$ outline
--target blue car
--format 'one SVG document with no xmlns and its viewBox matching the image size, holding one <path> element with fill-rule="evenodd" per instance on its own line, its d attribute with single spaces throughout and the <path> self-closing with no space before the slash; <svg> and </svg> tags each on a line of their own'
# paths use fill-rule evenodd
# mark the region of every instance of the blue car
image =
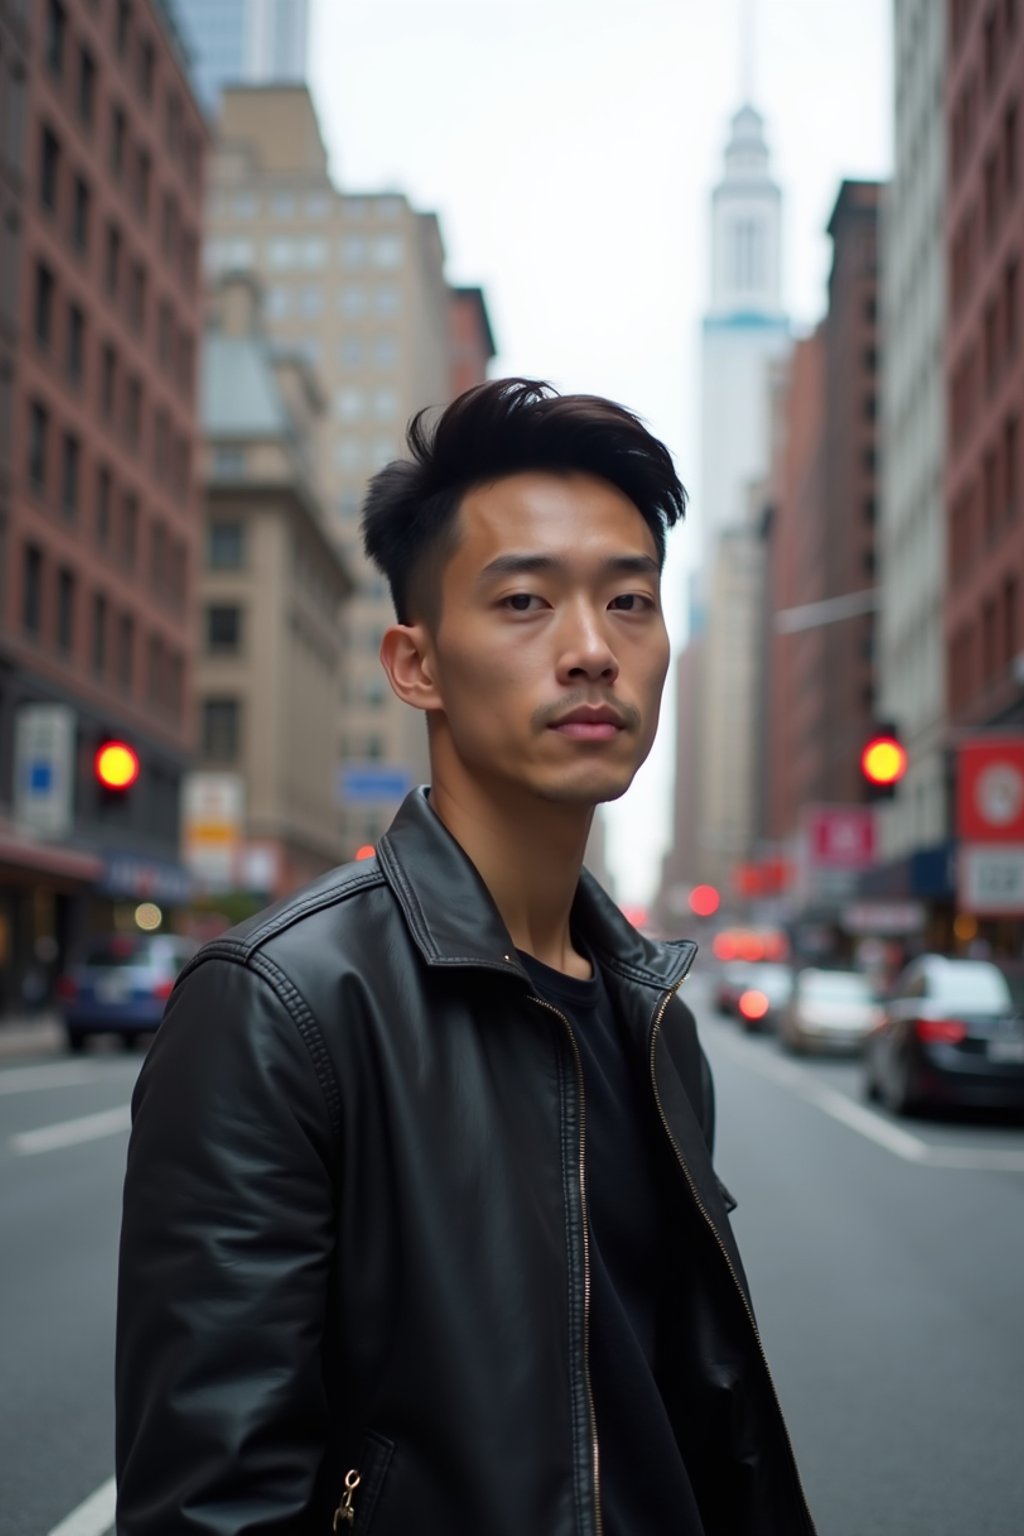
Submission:
<svg viewBox="0 0 1024 1536">
<path fill-rule="evenodd" d="M 126 1047 L 157 1028 L 177 975 L 199 946 L 192 940 L 171 934 L 110 934 L 88 941 L 80 957 L 57 982 L 57 1000 L 70 1050 L 82 1051 L 90 1034 L 119 1034 Z"/>
</svg>

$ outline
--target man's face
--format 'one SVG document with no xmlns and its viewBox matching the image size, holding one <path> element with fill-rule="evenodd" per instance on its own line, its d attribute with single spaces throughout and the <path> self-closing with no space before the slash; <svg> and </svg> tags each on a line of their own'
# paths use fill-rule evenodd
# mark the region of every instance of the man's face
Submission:
<svg viewBox="0 0 1024 1536">
<path fill-rule="evenodd" d="M 660 579 L 654 538 L 635 505 L 612 485 L 588 475 L 533 472 L 510 476 L 467 493 L 460 510 L 457 542 L 442 572 L 439 623 L 426 643 L 438 704 L 433 714 L 432 749 L 434 777 L 464 774 L 500 793 L 528 792 L 545 800 L 591 806 L 624 794 L 653 743 L 669 657 L 669 643 L 660 604 Z"/>
</svg>

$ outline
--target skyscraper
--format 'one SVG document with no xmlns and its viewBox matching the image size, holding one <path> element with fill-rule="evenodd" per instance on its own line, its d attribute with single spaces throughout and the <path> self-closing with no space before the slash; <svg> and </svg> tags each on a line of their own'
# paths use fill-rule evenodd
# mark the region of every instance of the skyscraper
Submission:
<svg viewBox="0 0 1024 1536">
<path fill-rule="evenodd" d="M 225 84 L 271 82 L 297 82 L 305 79 L 308 48 L 309 0 L 178 0 L 178 6 L 193 53 L 195 82 L 206 108 L 213 109 Z"/>
</svg>

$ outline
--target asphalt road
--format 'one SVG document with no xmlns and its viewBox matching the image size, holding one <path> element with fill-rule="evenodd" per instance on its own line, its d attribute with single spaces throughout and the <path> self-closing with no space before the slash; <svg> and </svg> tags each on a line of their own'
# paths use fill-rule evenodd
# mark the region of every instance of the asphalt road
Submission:
<svg viewBox="0 0 1024 1536">
<path fill-rule="evenodd" d="M 771 1039 L 748 1039 L 709 1011 L 700 975 L 686 984 L 716 1073 L 719 1105 L 718 1167 L 740 1204 L 733 1218 L 748 1270 L 765 1343 L 821 1536 L 1019 1536 L 1024 1506 L 1020 1395 L 1024 1363 L 1024 1126 L 963 1121 L 898 1123 L 860 1100 L 858 1068 L 849 1062 L 789 1062 Z M 103 1536 L 112 1505 L 112 1349 L 118 1208 L 127 1136 L 126 1107 L 140 1058 L 109 1052 L 72 1061 L 57 1055 L 0 1060 L 0 1316 L 0 1469 L 0 1536 Z"/>
</svg>

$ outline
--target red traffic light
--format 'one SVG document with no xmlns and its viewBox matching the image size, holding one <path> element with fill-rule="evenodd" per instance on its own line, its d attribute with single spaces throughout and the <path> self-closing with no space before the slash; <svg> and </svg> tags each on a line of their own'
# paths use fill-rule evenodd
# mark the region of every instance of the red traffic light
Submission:
<svg viewBox="0 0 1024 1536">
<path fill-rule="evenodd" d="M 111 740 L 101 745 L 95 757 L 94 768 L 97 780 L 107 789 L 118 791 L 126 790 L 137 780 L 140 770 L 139 760 L 135 751 L 124 742 Z"/>
<path fill-rule="evenodd" d="M 866 780 L 873 786 L 893 786 L 901 780 L 907 769 L 907 753 L 896 737 L 887 733 L 879 733 L 872 737 L 864 746 L 861 757 L 861 769 Z"/>
</svg>

